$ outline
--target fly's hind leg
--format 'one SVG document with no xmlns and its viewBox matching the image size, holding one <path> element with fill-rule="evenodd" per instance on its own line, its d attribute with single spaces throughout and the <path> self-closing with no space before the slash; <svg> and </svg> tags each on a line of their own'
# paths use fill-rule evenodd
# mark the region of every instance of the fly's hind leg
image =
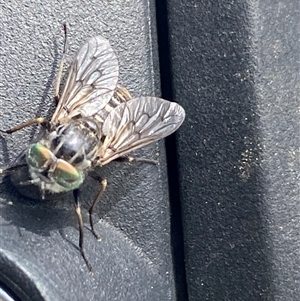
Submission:
<svg viewBox="0 0 300 301">
<path fill-rule="evenodd" d="M 79 228 L 79 247 L 80 253 L 86 264 L 90 272 L 92 272 L 92 267 L 86 258 L 83 246 L 84 239 L 83 228 L 83 222 L 80 205 L 78 198 L 79 190 L 77 189 L 73 191 L 73 192 L 75 203 L 75 211 L 77 216 Z"/>
<path fill-rule="evenodd" d="M 60 88 L 61 80 L 63 69 L 65 62 L 65 58 L 67 46 L 67 24 L 65 23 L 63 24 L 64 34 L 64 43 L 63 52 L 59 66 L 59 67 L 56 79 L 55 88 L 54 100 L 56 104 L 57 105 L 60 99 L 60 95 L 59 93 Z"/>
<path fill-rule="evenodd" d="M 124 157 L 119 157 L 115 159 L 115 161 L 122 162 L 130 162 L 128 163 L 135 162 L 140 162 L 154 165 L 158 165 L 159 163 L 159 161 L 157 160 L 145 158 L 137 158 L 129 156 L 122 156 Z"/>
<path fill-rule="evenodd" d="M 96 232 L 94 228 L 93 216 L 93 212 L 96 205 L 99 201 L 103 194 L 106 189 L 107 184 L 107 180 L 106 179 L 102 179 L 101 182 L 101 186 L 100 190 L 94 200 L 89 210 L 89 219 L 91 230 L 91 231 L 96 238 L 96 239 L 100 241 L 101 239 L 99 235 Z"/>
</svg>

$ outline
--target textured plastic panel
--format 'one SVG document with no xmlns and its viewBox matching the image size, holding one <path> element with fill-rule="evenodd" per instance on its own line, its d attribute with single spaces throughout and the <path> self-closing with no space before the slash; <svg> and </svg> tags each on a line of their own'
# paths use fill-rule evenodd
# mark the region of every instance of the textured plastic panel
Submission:
<svg viewBox="0 0 300 301">
<path fill-rule="evenodd" d="M 186 122 L 178 133 L 180 190 L 184 237 L 187 283 L 189 300 L 299 300 L 300 293 L 299 278 L 300 273 L 299 250 L 300 245 L 299 228 L 300 205 L 299 200 L 299 98 L 300 94 L 299 75 L 299 1 L 190 1 L 168 0 L 170 50 L 171 59 L 173 95 L 175 100 L 180 99 L 187 112 Z"/>
<path fill-rule="evenodd" d="M 98 243 L 86 227 L 85 232 L 85 246 L 86 254 L 94 269 L 94 275 L 90 275 L 78 251 L 78 232 L 71 194 L 53 201 L 33 201 L 18 194 L 6 176 L 0 184 L 0 271 L 0 280 L 24 300 L 175 300 L 170 244 L 169 203 L 163 143 L 152 145 L 137 152 L 136 156 L 159 159 L 161 165 L 113 163 L 97 172 L 108 179 L 108 188 L 96 213 L 96 229 L 103 239 Z M 68 21 L 69 34 L 68 61 L 70 62 L 75 52 L 89 37 L 101 34 L 110 40 L 118 55 L 121 72 L 120 83 L 125 86 L 135 95 L 158 95 L 158 64 L 155 25 L 155 13 L 148 1 L 125 1 L 19 1 L 1 2 L 0 93 L 0 128 L 8 129 L 34 116 L 51 116 L 54 106 L 52 98 L 54 82 L 63 45 L 62 23 Z M 0 157 L 1 165 L 15 158 L 21 151 L 38 134 L 38 127 L 33 127 L 8 135 L 0 135 L 1 153 Z M 96 181 L 89 178 L 81 193 L 84 218 L 87 223 L 87 210 L 100 185 Z"/>
</svg>

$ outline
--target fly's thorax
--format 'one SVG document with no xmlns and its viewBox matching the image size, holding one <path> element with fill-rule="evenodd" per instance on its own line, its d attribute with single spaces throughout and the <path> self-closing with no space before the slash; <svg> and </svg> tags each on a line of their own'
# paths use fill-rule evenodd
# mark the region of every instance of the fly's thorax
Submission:
<svg viewBox="0 0 300 301">
<path fill-rule="evenodd" d="M 81 118 L 76 120 L 71 120 L 67 123 L 53 127 L 48 136 L 43 141 L 56 157 L 67 162 L 79 170 L 86 171 L 92 166 L 101 145 L 100 133 L 101 131 L 100 127 L 94 120 L 87 118 Z"/>
<path fill-rule="evenodd" d="M 47 190 L 54 193 L 68 191 L 73 190 L 77 188 L 83 183 L 84 179 L 84 172 L 78 170 L 73 166 L 67 162 L 61 159 L 56 158 L 56 157 L 47 147 L 40 143 L 36 143 L 29 146 L 26 157 L 28 168 L 31 179 L 29 182 L 30 183 L 40 186 L 41 190 L 43 191 Z"/>
</svg>

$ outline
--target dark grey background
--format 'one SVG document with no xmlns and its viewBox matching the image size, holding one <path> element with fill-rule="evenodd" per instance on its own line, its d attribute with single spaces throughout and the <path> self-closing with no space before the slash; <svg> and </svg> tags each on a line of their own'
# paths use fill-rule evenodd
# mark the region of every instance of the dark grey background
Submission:
<svg viewBox="0 0 300 301">
<path fill-rule="evenodd" d="M 178 134 L 180 191 L 183 226 L 188 294 L 191 300 L 300 300 L 300 239 L 299 230 L 300 220 L 299 145 L 300 122 L 299 109 L 300 89 L 299 72 L 300 34 L 299 1 L 187 1 L 169 0 L 167 6 L 169 18 L 169 34 L 171 38 L 169 53 L 172 78 L 173 98 L 181 101 L 187 112 L 187 119 Z"/>
<path fill-rule="evenodd" d="M 299 1 L 183 1 L 179 0 L 157 1 L 156 15 L 153 9 L 154 1 L 134 1 L 61 2 L 3 2 L 1 9 L 2 26 L 1 33 L 0 127 L 8 128 L 35 115 L 46 115 L 51 112 L 52 83 L 54 79 L 63 41 L 61 25 L 64 20 L 69 21 L 69 58 L 88 37 L 99 34 L 109 38 L 119 56 L 121 69 L 120 82 L 125 85 L 136 95 L 159 95 L 160 73 L 163 97 L 179 102 L 186 109 L 187 119 L 175 137 L 167 139 L 169 194 L 167 188 L 163 144 L 154 145 L 137 153 L 152 158 L 160 158 L 162 164 L 158 167 L 140 164 L 131 166 L 113 163 L 100 171 L 109 180 L 109 187 L 98 209 L 99 222 L 96 227 L 103 237 L 102 242 L 96 242 L 86 228 L 86 244 L 87 254 L 96 271 L 95 276 L 89 276 L 76 248 L 78 234 L 70 196 L 64 201 L 36 203 L 19 196 L 5 179 L 0 186 L 1 198 L 1 267 L 25 290 L 33 292 L 32 287 L 36 287 L 35 300 L 63 300 L 173 300 L 243 300 L 298 300 L 300 296 L 299 227 L 300 219 L 299 188 L 299 98 L 300 92 L 299 69 Z M 27 129 L 10 137 L 1 137 L 1 163 L 12 159 L 29 142 L 35 131 Z M 96 190 L 96 184 L 91 180 L 84 189 L 83 197 L 85 209 Z M 158 47 L 161 67 L 158 71 Z M 158 42 L 156 38 L 156 16 L 157 20 Z"/>
</svg>

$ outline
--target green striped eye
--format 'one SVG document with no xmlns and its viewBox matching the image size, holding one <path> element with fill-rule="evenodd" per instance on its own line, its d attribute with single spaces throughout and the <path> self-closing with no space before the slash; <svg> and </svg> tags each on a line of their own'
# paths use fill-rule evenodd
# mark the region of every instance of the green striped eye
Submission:
<svg viewBox="0 0 300 301">
<path fill-rule="evenodd" d="M 34 144 L 32 144 L 29 149 L 27 157 L 27 161 L 30 166 L 40 169 L 44 167 L 47 162 L 51 159 L 53 155 L 49 149 L 38 143 Z"/>
<path fill-rule="evenodd" d="M 73 190 L 79 187 L 83 183 L 84 179 L 83 174 L 70 164 L 64 160 L 56 159 L 52 152 L 40 143 L 36 143 L 31 145 L 28 152 L 27 157 L 27 161 L 28 165 L 37 169 L 41 172 L 47 171 L 47 164 L 50 168 L 49 172 L 48 177 L 53 179 L 55 182 L 63 187 L 67 190 Z"/>
<path fill-rule="evenodd" d="M 65 161 L 61 160 L 58 160 L 55 170 L 53 171 L 51 175 L 54 180 L 60 185 L 68 189 L 69 190 L 73 190 L 79 187 L 82 183 L 84 179 L 83 174 L 81 173 L 75 168 L 70 164 Z"/>
</svg>

